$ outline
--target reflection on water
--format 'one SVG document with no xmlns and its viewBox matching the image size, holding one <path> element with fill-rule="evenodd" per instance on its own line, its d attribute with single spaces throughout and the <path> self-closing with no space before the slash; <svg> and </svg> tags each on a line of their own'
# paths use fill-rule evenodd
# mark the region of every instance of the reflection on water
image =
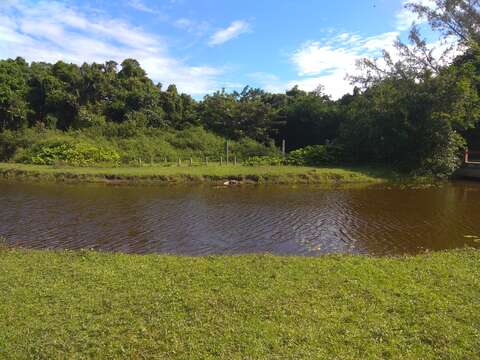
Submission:
<svg viewBox="0 0 480 360">
<path fill-rule="evenodd" d="M 149 253 L 154 252 L 192 255 L 253 253 L 264 252 L 279 254 L 313 255 L 337 252 L 344 253 L 391 254 L 415 253 L 426 250 L 436 250 L 467 246 L 480 246 L 476 239 L 465 235 L 480 235 L 480 183 L 459 182 L 446 185 L 440 188 L 418 189 L 389 189 L 377 187 L 354 189 L 323 189 L 312 187 L 245 187 L 219 188 L 207 186 L 199 187 L 112 187 L 101 185 L 24 184 L 0 182 L 0 233 L 9 242 L 20 246 L 36 248 L 86 248 L 137 253 Z"/>
</svg>

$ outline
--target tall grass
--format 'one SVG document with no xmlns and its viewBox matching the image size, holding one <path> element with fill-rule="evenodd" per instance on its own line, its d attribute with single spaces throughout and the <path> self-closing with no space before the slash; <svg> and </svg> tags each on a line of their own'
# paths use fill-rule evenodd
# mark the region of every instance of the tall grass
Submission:
<svg viewBox="0 0 480 360">
<path fill-rule="evenodd" d="M 218 161 L 221 156 L 225 156 L 225 139 L 207 131 L 200 127 L 192 127 L 177 131 L 164 129 L 134 128 L 127 124 L 107 124 L 107 125 L 79 130 L 61 131 L 42 128 L 32 128 L 19 131 L 6 131 L 0 134 L 0 161 L 33 164 L 42 164 L 42 157 L 48 157 L 44 164 L 49 164 L 56 159 L 60 162 L 64 161 L 69 165 L 81 165 L 85 163 L 91 164 L 96 161 L 102 161 L 104 166 L 111 159 L 112 164 L 126 164 L 130 165 L 150 162 L 157 163 L 166 161 L 175 161 L 179 158 L 186 159 L 193 158 L 197 160 L 209 157 L 211 161 Z M 229 150 L 232 157 L 236 156 L 239 161 L 252 156 L 268 156 L 277 154 L 278 150 L 273 145 L 267 146 L 247 138 L 240 141 L 229 141 Z M 110 156 L 100 156 L 94 153 L 96 148 L 98 152 Z M 71 162 L 72 159 L 82 158 L 80 163 Z M 69 154 L 61 154 L 62 149 L 68 149 Z M 86 155 L 91 157 L 85 160 Z M 75 153 L 77 149 L 80 153 Z"/>
</svg>

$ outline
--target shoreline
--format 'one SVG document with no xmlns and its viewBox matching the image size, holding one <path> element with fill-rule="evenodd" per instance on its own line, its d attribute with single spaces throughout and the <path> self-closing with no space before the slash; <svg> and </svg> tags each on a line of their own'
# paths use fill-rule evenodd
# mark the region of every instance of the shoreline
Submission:
<svg viewBox="0 0 480 360">
<path fill-rule="evenodd" d="M 0 163 L 0 179 L 39 182 L 94 183 L 113 185 L 164 185 L 187 184 L 205 184 L 222 185 L 231 180 L 231 185 L 254 185 L 258 184 L 273 185 L 298 185 L 305 184 L 334 186 L 338 185 L 361 184 L 432 184 L 440 181 L 430 178 L 417 178 L 400 175 L 390 170 L 372 167 L 308 167 L 286 166 L 248 166 L 238 165 L 180 166 L 108 167 L 68 167 L 32 165 L 13 163 Z"/>
</svg>

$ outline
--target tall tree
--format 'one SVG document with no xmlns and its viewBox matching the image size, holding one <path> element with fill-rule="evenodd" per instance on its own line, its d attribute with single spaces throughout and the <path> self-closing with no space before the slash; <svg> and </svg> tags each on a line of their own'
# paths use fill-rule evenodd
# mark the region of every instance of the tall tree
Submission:
<svg viewBox="0 0 480 360">
<path fill-rule="evenodd" d="M 21 57 L 15 60 L 9 60 L 0 62 L 0 125 L 1 130 L 10 129 L 18 129 L 27 126 L 27 116 L 30 110 L 26 98 L 28 91 L 28 74 L 29 72 L 28 65 Z"/>
</svg>

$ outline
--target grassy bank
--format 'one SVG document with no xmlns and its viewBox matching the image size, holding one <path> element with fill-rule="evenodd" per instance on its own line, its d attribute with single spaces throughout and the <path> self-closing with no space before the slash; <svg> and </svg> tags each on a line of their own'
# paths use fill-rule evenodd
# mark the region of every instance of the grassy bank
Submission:
<svg viewBox="0 0 480 360">
<path fill-rule="evenodd" d="M 1 250 L 0 258 L 0 358 L 99 358 L 248 359 L 266 358 L 271 359 L 472 359 L 477 358 L 480 345 L 480 251 L 462 250 L 405 258 L 374 258 L 358 256 L 328 256 L 319 258 L 258 256 L 208 257 L 139 256 L 90 252 L 60 252 L 17 250 Z"/>
<path fill-rule="evenodd" d="M 182 183 L 221 182 L 233 179 L 247 183 L 300 184 L 367 183 L 381 182 L 393 176 L 388 171 L 364 168 L 360 169 L 324 168 L 289 166 L 259 166 L 225 165 L 221 166 L 217 164 L 190 166 L 174 166 L 114 167 L 105 168 L 97 167 L 61 167 L 5 163 L 0 163 L 0 177 L 7 178 L 41 180 L 89 182 L 114 182 L 137 183 Z"/>
</svg>

